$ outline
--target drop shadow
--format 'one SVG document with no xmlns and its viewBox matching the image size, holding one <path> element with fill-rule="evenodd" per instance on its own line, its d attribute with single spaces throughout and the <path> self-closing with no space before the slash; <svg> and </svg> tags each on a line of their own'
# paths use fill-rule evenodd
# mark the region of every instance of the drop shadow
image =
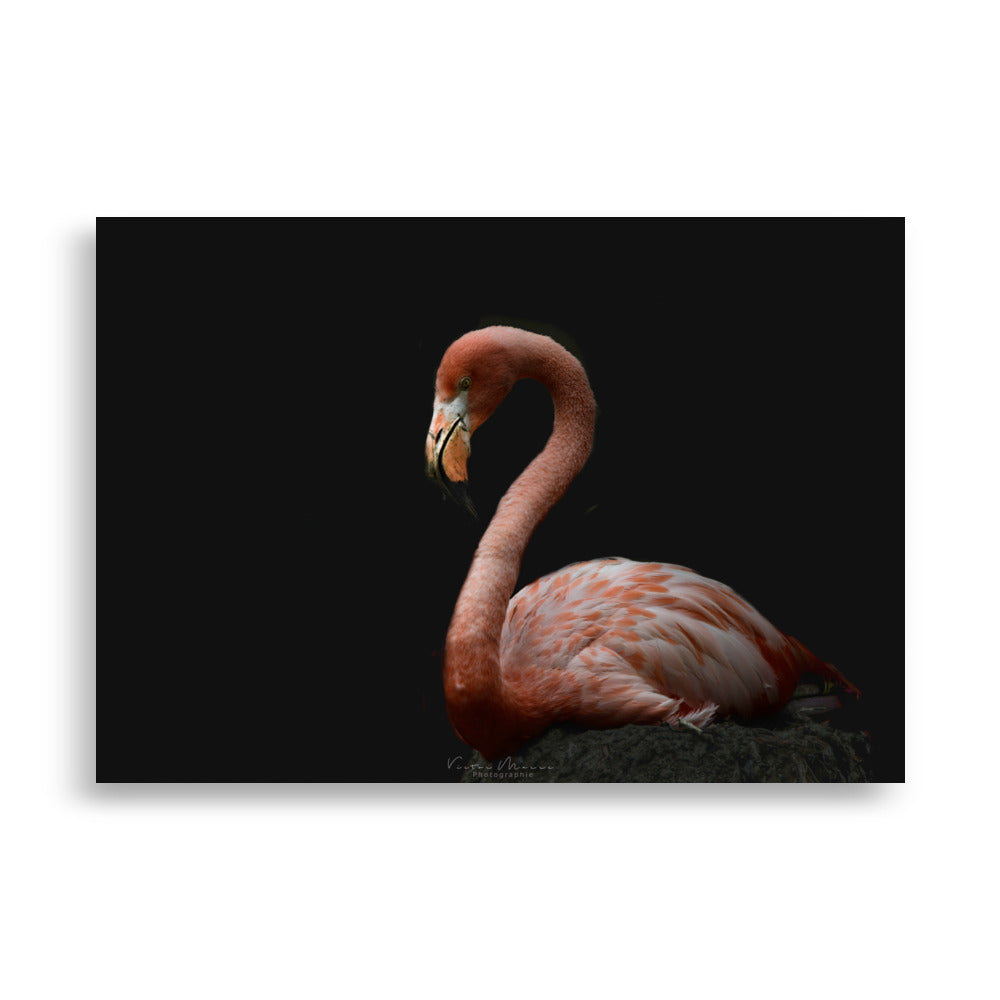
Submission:
<svg viewBox="0 0 1000 1000">
<path fill-rule="evenodd" d="M 698 803 L 728 807 L 738 804 L 798 805 L 805 806 L 835 803 L 843 807 L 867 808 L 888 802 L 893 794 L 887 786 L 876 784 L 596 784 L 506 784 L 406 783 L 89 783 L 86 798 L 108 805 L 170 803 L 178 805 L 302 802 L 388 805 L 400 803 L 460 803 L 473 809 L 497 807 L 506 808 L 511 804 L 549 807 L 563 803 L 574 805 L 605 804 L 615 802 L 666 806 Z"/>
<path fill-rule="evenodd" d="M 70 576 L 72 591 L 70 633 L 74 660 L 67 686 L 71 694 L 70 747 L 73 755 L 71 775 L 74 789 L 92 790 L 97 768 L 96 620 L 96 234 L 92 231 L 71 234 L 65 249 L 70 262 L 71 287 L 68 299 L 71 312 L 68 341 L 70 400 L 66 412 L 71 423 L 68 433 L 70 444 L 70 479 L 73 496 L 70 506 Z"/>
</svg>

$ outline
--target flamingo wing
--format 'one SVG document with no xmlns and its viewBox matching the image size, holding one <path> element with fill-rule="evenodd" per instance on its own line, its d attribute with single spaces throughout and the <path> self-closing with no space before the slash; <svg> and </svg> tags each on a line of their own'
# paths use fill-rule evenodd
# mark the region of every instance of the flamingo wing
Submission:
<svg viewBox="0 0 1000 1000">
<path fill-rule="evenodd" d="M 537 580 L 514 595 L 509 604 L 500 643 L 501 669 L 505 683 L 527 716 L 547 714 L 549 721 L 569 719 L 593 726 L 616 726 L 630 722 L 687 721 L 700 726 L 720 715 L 750 717 L 778 708 L 788 700 L 803 669 L 841 677 L 794 639 L 780 632 L 729 587 L 679 566 L 611 558 L 575 564 Z"/>
</svg>

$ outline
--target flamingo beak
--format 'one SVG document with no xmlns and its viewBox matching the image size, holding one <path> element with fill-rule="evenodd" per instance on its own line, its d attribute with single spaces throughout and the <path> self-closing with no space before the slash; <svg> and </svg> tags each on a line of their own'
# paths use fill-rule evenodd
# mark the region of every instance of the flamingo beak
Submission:
<svg viewBox="0 0 1000 1000">
<path fill-rule="evenodd" d="M 438 482 L 444 493 L 465 509 L 475 518 L 477 514 L 467 491 L 468 478 L 467 465 L 470 449 L 470 435 L 466 405 L 466 393 L 461 393 L 452 400 L 445 403 L 436 401 L 425 449 L 427 475 Z"/>
</svg>

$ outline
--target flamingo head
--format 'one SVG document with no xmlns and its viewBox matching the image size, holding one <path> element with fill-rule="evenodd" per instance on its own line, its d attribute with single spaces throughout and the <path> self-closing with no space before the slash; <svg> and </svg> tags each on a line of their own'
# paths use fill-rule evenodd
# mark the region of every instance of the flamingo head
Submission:
<svg viewBox="0 0 1000 1000">
<path fill-rule="evenodd" d="M 522 337 L 533 336 L 512 328 L 492 327 L 466 334 L 448 347 L 437 372 L 433 414 L 425 449 L 428 476 L 436 480 L 445 492 L 475 517 L 476 513 L 468 494 L 468 462 L 472 433 L 489 417 L 509 391 L 518 377 L 518 354 L 523 348 Z"/>
</svg>

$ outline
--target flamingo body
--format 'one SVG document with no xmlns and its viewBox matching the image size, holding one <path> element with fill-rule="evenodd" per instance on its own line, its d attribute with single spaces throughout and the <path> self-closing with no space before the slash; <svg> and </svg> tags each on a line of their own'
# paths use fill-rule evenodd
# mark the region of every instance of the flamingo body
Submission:
<svg viewBox="0 0 1000 1000">
<path fill-rule="evenodd" d="M 556 418 L 547 444 L 506 492 L 481 540 L 456 605 L 445 646 L 444 685 L 448 715 L 458 735 L 490 760 L 515 752 L 524 741 L 558 722 L 574 722 L 597 728 L 635 723 L 686 722 L 699 726 L 729 715 L 750 718 L 778 708 L 790 699 L 801 672 L 814 672 L 858 694 L 852 683 L 793 638 L 782 633 L 729 587 L 679 566 L 611 558 L 578 563 L 548 575 L 513 594 L 525 547 L 533 532 L 585 463 L 592 445 L 596 406 L 584 369 L 574 357 L 549 338 L 512 328 L 492 327 L 461 336 L 447 351 L 438 370 L 435 404 L 426 450 L 429 473 L 455 498 L 463 502 L 471 437 L 519 378 L 539 379 L 552 393 Z"/>
<path fill-rule="evenodd" d="M 834 668 L 818 659 L 798 641 L 782 633 L 729 587 L 679 566 L 611 558 L 578 563 L 543 577 L 518 592 L 510 601 L 499 644 L 502 681 L 527 717 L 558 705 L 558 716 L 600 728 L 633 722 L 684 721 L 700 726 L 730 714 L 748 718 L 781 707 L 790 697 L 802 672 L 814 672 L 854 689 Z"/>
</svg>

